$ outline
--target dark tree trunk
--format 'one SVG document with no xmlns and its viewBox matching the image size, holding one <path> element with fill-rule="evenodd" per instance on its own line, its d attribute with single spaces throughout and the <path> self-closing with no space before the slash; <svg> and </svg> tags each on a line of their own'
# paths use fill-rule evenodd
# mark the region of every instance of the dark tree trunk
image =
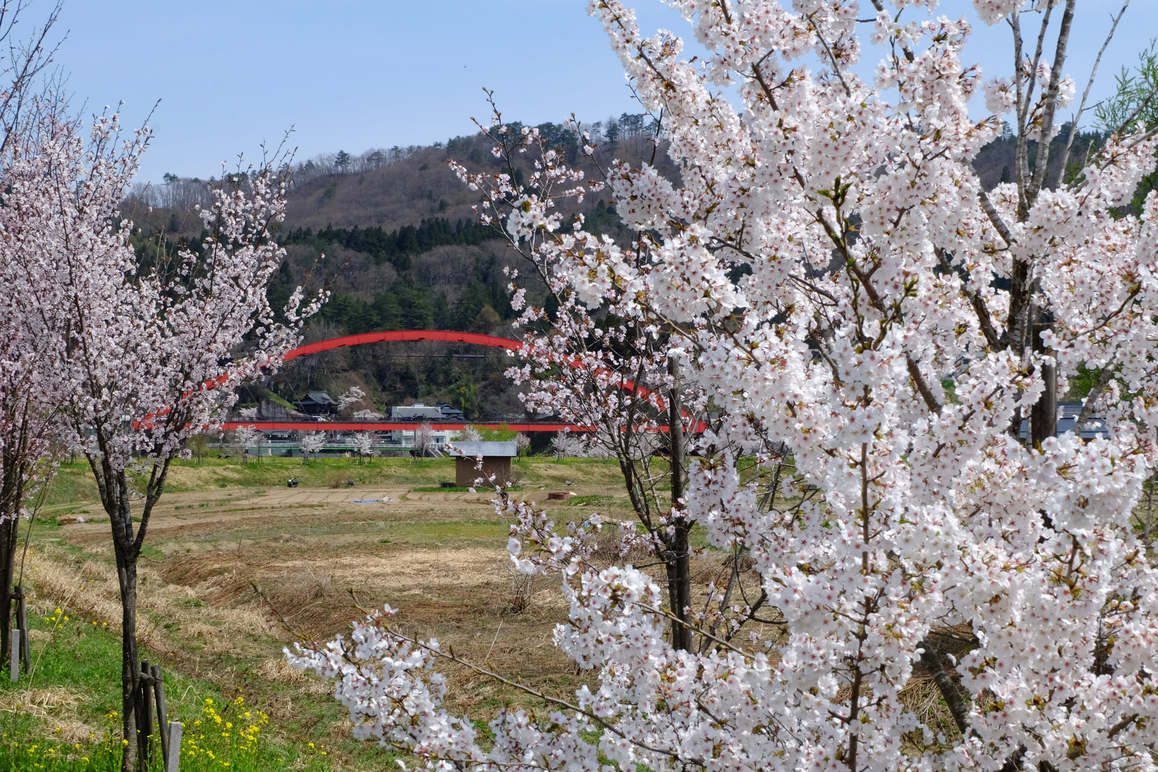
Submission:
<svg viewBox="0 0 1158 772">
<path fill-rule="evenodd" d="M 143 771 L 147 760 L 138 756 L 137 735 L 137 707 L 140 677 L 138 649 L 136 635 L 137 587 L 137 561 L 140 548 L 134 536 L 128 485 L 123 474 L 115 472 L 106 476 L 100 487 L 106 511 L 110 519 L 122 610 L 121 632 L 122 636 L 122 719 L 123 741 L 122 772 Z"/>
<path fill-rule="evenodd" d="M 1057 380 L 1056 367 L 1052 365 L 1042 366 L 1041 376 L 1044 383 L 1044 391 L 1031 410 L 1029 440 L 1031 447 L 1039 447 L 1046 438 L 1056 435 L 1057 429 Z M 1047 354 L 1051 352 L 1043 341 L 1043 333 L 1051 328 L 1053 323 L 1052 315 L 1045 311 L 1035 308 L 1033 312 L 1034 320 L 1031 343 L 1034 353 Z"/>
<path fill-rule="evenodd" d="M 4 479 L 0 481 L 0 662 L 8 662 L 8 648 L 11 644 L 12 616 L 12 583 L 16 573 L 16 549 L 20 534 L 20 506 L 24 496 L 24 477 L 28 470 L 27 465 L 20 457 L 25 443 L 23 431 L 18 445 L 7 449 L 4 460 Z"/>
<path fill-rule="evenodd" d="M 121 543 L 116 543 L 117 572 L 122 606 L 122 718 L 123 738 L 128 741 L 124 746 L 124 753 L 121 766 L 122 772 L 131 772 L 135 767 L 143 770 L 146 759 L 137 759 L 137 733 L 136 718 L 139 683 L 138 649 L 135 635 L 137 579 L 135 558 L 129 559 Z"/>
<path fill-rule="evenodd" d="M 0 524 L 0 662 L 8 662 L 11 639 L 14 569 L 18 537 L 19 520 L 15 512 L 11 512 L 10 519 Z M 7 510 L 0 508 L 0 517 Z"/>
<path fill-rule="evenodd" d="M 671 610 L 674 617 L 671 624 L 673 647 L 678 650 L 693 651 L 692 628 L 687 617 L 687 612 L 691 602 L 691 581 L 689 543 L 690 527 L 682 515 L 681 502 L 684 496 L 684 481 L 685 445 L 682 410 L 679 394 L 678 366 L 674 360 L 669 360 L 669 371 L 674 381 L 669 395 L 668 418 L 670 449 L 671 503 L 672 532 L 665 539 L 666 554 L 664 558 Z"/>
<path fill-rule="evenodd" d="M 667 553 L 665 565 L 669 596 L 669 600 L 674 617 L 671 622 L 672 644 L 675 649 L 689 651 L 693 651 L 692 629 L 687 618 L 687 611 L 691 602 L 690 583 L 689 528 L 680 516 L 674 526 L 674 530 L 666 545 Z"/>
</svg>

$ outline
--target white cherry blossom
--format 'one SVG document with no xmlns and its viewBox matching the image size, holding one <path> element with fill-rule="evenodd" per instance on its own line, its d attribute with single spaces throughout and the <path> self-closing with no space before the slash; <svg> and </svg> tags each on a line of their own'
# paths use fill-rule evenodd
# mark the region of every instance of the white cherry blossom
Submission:
<svg viewBox="0 0 1158 772">
<path fill-rule="evenodd" d="M 644 36 L 632 11 L 617 0 L 591 2 L 645 109 L 662 116 L 664 147 L 679 171 L 675 181 L 649 165 L 607 164 L 599 183 L 542 151 L 533 129 L 516 138 L 492 129 L 498 156 L 533 167 L 526 184 L 458 169 L 560 303 L 558 312 L 537 308 L 513 275 L 516 303 L 530 332 L 511 375 L 527 387 L 527 402 L 589 426 L 618 414 L 618 428 L 659 427 L 674 392 L 690 416 L 711 416 L 688 440 L 701 459 L 654 528 L 658 534 L 686 525 L 703 533 L 708 557 L 734 552 L 759 578 L 760 599 L 688 615 L 655 576 L 623 559 L 600 566 L 590 546 L 605 523 L 594 519 L 563 529 L 538 507 L 513 500 L 500 507 L 513 522 L 508 551 L 520 571 L 557 574 L 569 610 L 554 643 L 594 678 L 573 694 L 533 694 L 553 707 L 549 717 L 510 707 L 491 723 L 492 743 L 447 710 L 438 664 L 460 658 L 398 631 L 384 615 L 354 626 L 354 637 L 296 651 L 292 662 L 332 679 L 360 734 L 413 752 L 429 767 L 724 769 L 1155 769 L 1158 729 L 1153 652 L 1158 644 L 1158 579 L 1132 513 L 1158 462 L 1158 194 L 1150 194 L 1141 211 L 1122 211 L 1158 150 L 1153 136 L 1114 136 L 1072 181 L 1047 179 L 1048 155 L 1030 156 L 1030 138 L 1054 136 L 1058 109 L 1072 96 L 1055 30 L 1073 2 L 1057 2 L 1041 55 L 992 80 L 991 105 L 1016 115 L 1016 181 L 985 192 L 971 161 L 1001 129 L 997 114 L 977 121 L 966 110 L 982 74 L 963 58 L 969 25 L 933 14 L 935 3 L 741 0 L 672 0 L 709 56 L 692 62 L 671 34 Z M 1044 409 L 1082 365 L 1109 373 L 1098 403 L 1106 434 L 1089 442 L 1054 433 Z M 604 182 L 632 236 L 622 241 L 557 216 L 562 203 Z M 860 18 L 887 52 L 870 83 L 858 76 Z M 985 23 L 1024 10 L 1024 1 L 975 1 Z M 930 713 L 912 704 L 914 684 L 933 682 L 943 707 Z M 698 647 L 675 646 L 671 620 L 681 614 L 705 643 Z M 795 465 L 782 479 L 771 476 L 771 460 L 788 452 Z M 622 390 L 626 378 L 647 389 Z"/>
</svg>

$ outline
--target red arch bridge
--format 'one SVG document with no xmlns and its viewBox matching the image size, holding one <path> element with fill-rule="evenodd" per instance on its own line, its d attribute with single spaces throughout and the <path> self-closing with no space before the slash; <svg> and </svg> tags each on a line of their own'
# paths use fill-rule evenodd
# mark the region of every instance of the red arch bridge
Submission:
<svg viewBox="0 0 1158 772">
<path fill-rule="evenodd" d="M 403 330 L 399 331 L 383 331 L 344 336 L 303 345 L 287 352 L 282 361 L 286 361 L 338 348 L 383 342 L 437 341 L 466 343 L 517 351 L 522 345 L 520 341 L 484 334 L 439 330 Z M 226 421 L 221 426 L 227 430 L 249 427 L 264 431 L 372 431 L 417 430 L 423 422 L 367 421 Z M 437 422 L 439 429 L 460 430 L 468 426 L 510 430 L 521 432 L 591 431 L 591 427 L 560 423 L 515 423 Z M 637 390 L 636 384 L 625 380 L 620 386 L 627 390 Z M 646 393 L 642 387 L 638 387 L 639 393 Z"/>
</svg>

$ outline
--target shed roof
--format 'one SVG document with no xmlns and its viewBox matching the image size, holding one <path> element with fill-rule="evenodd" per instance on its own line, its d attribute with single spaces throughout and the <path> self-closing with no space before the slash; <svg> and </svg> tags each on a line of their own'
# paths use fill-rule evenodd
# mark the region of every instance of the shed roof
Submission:
<svg viewBox="0 0 1158 772">
<path fill-rule="evenodd" d="M 471 457 L 517 457 L 517 441 L 511 440 L 509 441 L 455 441 L 450 444 L 449 455 Z"/>
</svg>

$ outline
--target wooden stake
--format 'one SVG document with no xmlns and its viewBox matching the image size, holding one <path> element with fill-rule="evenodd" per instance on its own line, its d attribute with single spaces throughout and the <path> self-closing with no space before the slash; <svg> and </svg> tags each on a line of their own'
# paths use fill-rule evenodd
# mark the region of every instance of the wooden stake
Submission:
<svg viewBox="0 0 1158 772">
<path fill-rule="evenodd" d="M 23 633 L 20 638 L 20 655 L 23 662 L 24 672 L 32 672 L 32 648 L 31 643 L 32 637 L 28 633 L 28 606 L 24 606 L 24 588 L 17 583 L 12 595 L 13 600 L 16 604 L 16 625 Z M 18 646 L 14 638 L 11 645 Z"/>
<path fill-rule="evenodd" d="M 23 662 L 23 668 L 26 673 L 31 673 L 30 639 L 29 628 L 25 598 L 24 592 L 21 585 L 17 585 L 16 590 L 18 623 L 22 633 L 20 637 L 20 646 Z"/>
<path fill-rule="evenodd" d="M 135 714 L 136 732 L 137 756 L 140 761 L 146 759 L 144 738 L 145 734 L 145 727 L 143 711 L 144 693 L 144 683 L 139 681 L 136 690 L 136 697 L 134 709 Z M 145 761 L 141 761 L 142 766 L 147 765 Z"/>
<path fill-rule="evenodd" d="M 138 727 L 138 735 L 140 739 L 140 758 L 147 759 L 150 746 L 149 741 L 153 728 L 151 674 L 150 666 L 148 661 L 141 661 L 140 693 L 139 698 L 140 714 L 140 721 Z"/>
<path fill-rule="evenodd" d="M 10 643 L 10 681 L 17 682 L 19 675 L 20 649 L 21 631 L 18 629 L 13 629 L 11 634 Z"/>
<path fill-rule="evenodd" d="M 168 754 L 166 758 L 165 772 L 179 772 L 180 753 L 182 738 L 182 733 L 183 725 L 180 721 L 169 722 L 168 731 Z"/>
<path fill-rule="evenodd" d="M 168 748 L 167 717 L 166 704 L 161 670 L 159 666 L 153 665 L 150 673 L 153 679 L 153 688 L 156 704 L 158 732 L 160 738 L 162 759 L 167 761 L 169 757 Z"/>
</svg>

